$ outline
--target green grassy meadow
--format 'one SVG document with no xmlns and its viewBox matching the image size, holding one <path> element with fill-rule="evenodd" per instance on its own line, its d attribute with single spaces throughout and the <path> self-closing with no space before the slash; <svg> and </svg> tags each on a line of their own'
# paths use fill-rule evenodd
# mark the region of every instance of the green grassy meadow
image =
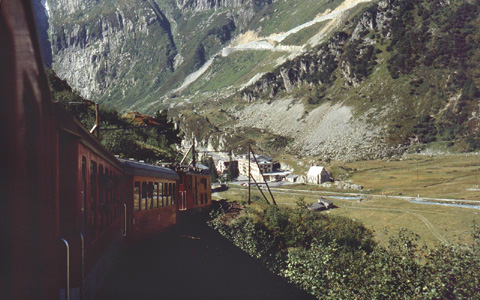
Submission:
<svg viewBox="0 0 480 300">
<path fill-rule="evenodd" d="M 298 199 L 303 198 L 307 204 L 314 203 L 321 196 L 331 199 L 338 208 L 321 213 L 344 216 L 363 223 L 367 227 L 373 230 L 377 241 L 384 245 L 388 243 L 389 236 L 395 234 L 403 227 L 419 235 L 421 242 L 431 247 L 439 243 L 468 243 L 472 241 L 471 232 L 473 222 L 479 223 L 480 210 L 467 208 L 411 203 L 417 196 L 430 198 L 457 199 L 457 203 L 463 201 L 480 200 L 480 191 L 475 190 L 476 181 L 478 177 L 480 156 L 473 154 L 456 154 L 438 156 L 412 155 L 402 159 L 392 160 L 363 161 L 342 164 L 338 162 L 334 162 L 326 168 L 332 172 L 334 177 L 340 177 L 365 187 L 363 191 L 343 191 L 311 185 L 301 184 L 283 187 L 271 188 L 277 204 L 295 208 Z M 233 201 L 246 202 L 248 195 L 248 188 L 241 186 L 231 186 L 230 190 L 213 195 Z M 260 193 L 256 188 L 252 188 L 252 196 L 258 201 L 264 201 Z M 351 198 L 354 192 L 356 198 L 339 199 L 334 196 L 343 195 Z M 269 199 L 268 190 L 262 189 Z"/>
</svg>

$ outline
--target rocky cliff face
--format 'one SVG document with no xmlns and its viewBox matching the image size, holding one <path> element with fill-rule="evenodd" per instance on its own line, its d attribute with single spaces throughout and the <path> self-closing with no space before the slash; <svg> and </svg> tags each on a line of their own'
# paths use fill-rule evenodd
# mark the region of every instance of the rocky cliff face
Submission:
<svg viewBox="0 0 480 300">
<path fill-rule="evenodd" d="M 50 11 L 50 23 L 49 32 L 53 55 L 53 67 L 59 76 L 65 79 L 85 97 L 102 102 L 111 103 L 121 109 L 135 108 L 139 110 L 176 86 L 191 72 L 201 67 L 207 60 L 232 39 L 239 26 L 244 28 L 254 15 L 256 8 L 270 4 L 271 0 L 256 1 L 250 0 L 200 0 L 196 1 L 186 0 L 145 0 L 96 1 L 92 0 L 47 0 Z"/>
<path fill-rule="evenodd" d="M 379 38 L 388 40 L 392 29 L 388 25 L 391 21 L 395 8 L 394 1 L 381 1 L 378 5 L 365 11 L 355 19 L 354 23 L 349 26 L 350 30 L 337 32 L 328 41 L 313 51 L 308 52 L 284 63 L 272 72 L 268 72 L 253 85 L 242 92 L 242 97 L 246 102 L 251 102 L 260 97 L 274 98 L 281 91 L 292 93 L 294 85 L 299 87 L 303 85 L 320 86 L 328 86 L 337 79 L 338 74 L 342 77 L 347 87 L 358 87 L 372 72 L 376 63 L 376 41 L 367 35 L 372 32 L 378 32 Z"/>
<path fill-rule="evenodd" d="M 49 15 L 46 0 L 34 0 L 33 2 L 38 31 L 39 38 L 41 46 L 43 58 L 44 62 L 47 67 L 51 67 L 52 63 L 52 50 L 50 41 L 48 36 L 49 20 Z"/>
<path fill-rule="evenodd" d="M 91 99 L 104 99 L 108 100 L 112 97 L 118 98 L 120 106 L 124 102 L 132 101 L 136 94 L 131 90 L 140 88 L 149 91 L 153 90 L 166 80 L 167 76 L 173 72 L 173 59 L 176 54 L 176 48 L 171 34 L 169 22 L 153 4 L 147 1 L 115 1 L 115 7 L 106 2 L 72 0 L 50 0 L 51 29 L 50 34 L 52 44 L 54 60 L 53 66 L 60 77 L 65 78 L 84 96 Z M 75 18 L 75 22 L 68 21 Z"/>
<path fill-rule="evenodd" d="M 227 7 L 234 8 L 246 8 L 251 7 L 254 5 L 263 5 L 272 3 L 273 0 L 262 0 L 258 1 L 246 0 L 176 0 L 177 8 L 184 10 L 188 9 L 196 11 L 203 11 L 212 9 L 227 8 Z"/>
<path fill-rule="evenodd" d="M 153 112 L 159 107 L 168 107 L 183 125 L 188 136 L 204 137 L 203 145 L 218 150 L 228 146 L 235 147 L 248 140 L 265 139 L 265 148 L 282 146 L 303 154 L 342 158 L 381 157 L 436 141 L 456 145 L 460 148 L 480 148 L 478 131 L 480 110 L 476 101 L 480 98 L 478 61 L 480 45 L 478 16 L 480 1 L 406 0 L 357 1 L 193 0 L 105 0 L 48 0 L 50 5 L 50 31 L 56 71 L 82 93 L 95 100 L 115 103 L 118 108 Z M 186 77 L 208 61 L 209 66 L 197 76 L 192 84 L 173 93 L 168 93 L 180 86 Z M 288 24 L 309 13 L 309 17 L 295 25 L 303 28 L 291 31 Z M 236 48 L 223 56 L 217 54 L 228 45 Z M 317 11 L 309 12 L 310 5 L 317 5 Z M 286 14 L 291 5 L 291 14 Z"/>
</svg>

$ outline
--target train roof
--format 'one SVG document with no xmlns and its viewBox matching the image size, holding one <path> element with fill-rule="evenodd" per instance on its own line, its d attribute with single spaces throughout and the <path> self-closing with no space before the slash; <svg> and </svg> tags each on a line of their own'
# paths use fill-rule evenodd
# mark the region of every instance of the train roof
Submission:
<svg viewBox="0 0 480 300">
<path fill-rule="evenodd" d="M 58 128 L 61 132 L 66 133 L 79 140 L 81 143 L 92 151 L 118 168 L 122 167 L 118 159 L 89 132 L 74 116 L 67 111 L 63 105 L 57 102 L 53 102 L 53 111 Z"/>
<path fill-rule="evenodd" d="M 125 174 L 127 175 L 140 176 L 162 178 L 176 180 L 180 179 L 179 175 L 174 171 L 168 168 L 149 164 L 141 162 L 131 160 L 119 159 L 123 166 L 125 170 Z"/>
</svg>

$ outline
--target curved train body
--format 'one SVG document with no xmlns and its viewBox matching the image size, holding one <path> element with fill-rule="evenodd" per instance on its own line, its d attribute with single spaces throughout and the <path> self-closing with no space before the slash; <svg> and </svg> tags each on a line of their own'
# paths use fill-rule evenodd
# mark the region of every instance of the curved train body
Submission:
<svg viewBox="0 0 480 300">
<path fill-rule="evenodd" d="M 210 204 L 210 176 L 189 174 L 200 187 L 194 192 L 182 183 L 186 175 L 169 169 L 126 160 L 120 160 L 103 147 L 93 136 L 60 105 L 52 102 L 48 81 L 43 66 L 35 25 L 31 0 L 2 0 L 0 6 L 0 35 L 3 43 L 0 49 L 0 90 L 2 102 L 0 121 L 0 194 L 0 299 L 94 299 L 116 251 L 127 238 L 133 240 L 154 234 L 177 223 L 181 185 L 185 194 L 198 196 L 199 202 L 191 208 Z M 181 209 L 191 209 L 188 204 Z"/>
<path fill-rule="evenodd" d="M 127 200 L 126 207 L 127 214 L 126 227 L 126 233 L 137 238 L 146 237 L 170 226 L 176 224 L 178 207 L 177 203 L 178 195 L 178 184 L 180 177 L 176 172 L 168 168 L 146 164 L 129 160 L 121 160 L 123 166 L 125 171 L 125 186 L 127 191 L 126 196 Z"/>
</svg>

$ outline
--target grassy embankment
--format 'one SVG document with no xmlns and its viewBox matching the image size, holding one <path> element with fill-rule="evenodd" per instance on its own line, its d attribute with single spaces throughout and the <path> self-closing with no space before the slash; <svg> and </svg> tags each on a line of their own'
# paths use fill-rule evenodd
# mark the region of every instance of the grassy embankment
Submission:
<svg viewBox="0 0 480 300">
<path fill-rule="evenodd" d="M 471 226 L 479 220 L 478 216 L 479 210 L 473 209 L 411 203 L 407 200 L 419 197 L 471 200 L 480 200 L 480 190 L 476 190 L 475 186 L 479 177 L 479 164 L 480 158 L 476 155 L 455 155 L 433 156 L 414 155 L 398 160 L 387 160 L 365 161 L 342 164 L 334 161 L 327 169 L 331 170 L 335 178 L 345 178 L 365 187 L 365 191 L 361 192 L 361 199 L 344 199 L 330 198 L 338 208 L 327 212 L 336 215 L 340 215 L 357 220 L 374 230 L 376 240 L 383 244 L 388 242 L 388 236 L 384 233 L 385 228 L 390 233 L 395 233 L 401 228 L 406 228 L 420 235 L 421 241 L 431 246 L 441 241 L 466 243 L 471 241 Z M 322 188 L 311 185 L 295 185 L 273 190 L 277 203 L 285 205 L 294 205 L 296 199 L 304 196 L 306 203 L 314 203 L 319 196 L 333 195 L 343 192 L 356 192 Z M 245 201 L 247 194 L 246 187 L 234 187 L 218 196 L 237 201 Z M 254 191 L 253 195 L 261 196 L 258 191 Z M 406 199 L 396 197 L 412 197 Z"/>
</svg>

